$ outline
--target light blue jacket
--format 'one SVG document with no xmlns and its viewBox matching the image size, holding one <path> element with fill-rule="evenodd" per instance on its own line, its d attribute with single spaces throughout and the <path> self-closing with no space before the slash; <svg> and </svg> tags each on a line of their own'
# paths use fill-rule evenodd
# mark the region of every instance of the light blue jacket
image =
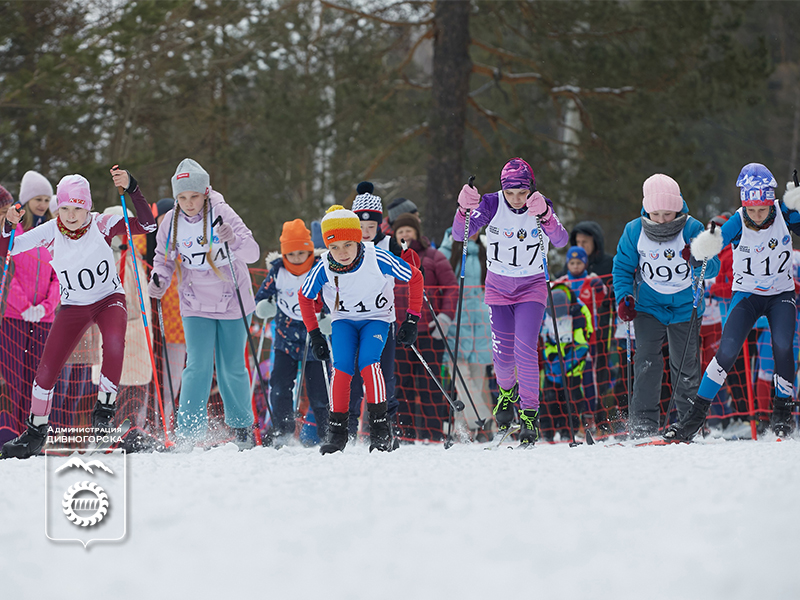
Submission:
<svg viewBox="0 0 800 600">
<path fill-rule="evenodd" d="M 658 292 L 642 280 L 639 268 L 639 255 L 637 247 L 642 228 L 642 220 L 638 218 L 627 224 L 619 241 L 612 271 L 614 289 L 617 302 L 622 301 L 625 296 L 632 295 L 635 300 L 635 309 L 639 312 L 648 313 L 664 324 L 688 322 L 691 318 L 694 291 L 691 286 L 675 294 L 663 294 Z M 683 240 L 688 243 L 704 230 L 703 224 L 689 215 L 683 230 Z M 705 277 L 710 278 L 718 275 L 720 263 L 717 256 L 707 262 Z M 701 297 L 697 309 L 697 316 L 703 315 L 704 310 L 704 301 Z M 693 271 L 693 279 L 699 276 L 701 267 L 696 267 Z M 688 214 L 688 207 L 684 201 L 681 213 Z M 642 215 L 650 218 L 643 208 Z"/>
<path fill-rule="evenodd" d="M 484 291 L 481 285 L 481 271 L 482 267 L 479 255 L 479 247 L 477 243 L 469 239 L 467 249 L 468 253 L 465 271 L 465 287 L 461 327 L 459 338 L 459 363 L 462 357 L 466 362 L 486 365 L 492 363 L 491 338 L 491 329 L 489 317 L 489 308 L 484 302 Z M 452 253 L 453 238 L 451 234 L 451 227 L 445 233 L 443 241 L 439 249 L 449 260 Z M 448 341 L 450 348 L 454 348 L 456 328 L 455 321 L 451 326 L 448 335 Z M 460 279 L 460 262 L 455 278 Z"/>
</svg>

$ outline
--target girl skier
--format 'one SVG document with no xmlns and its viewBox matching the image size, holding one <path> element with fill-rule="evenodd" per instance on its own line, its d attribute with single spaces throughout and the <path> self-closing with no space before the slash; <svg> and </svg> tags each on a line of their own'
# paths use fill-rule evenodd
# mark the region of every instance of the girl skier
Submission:
<svg viewBox="0 0 800 600">
<path fill-rule="evenodd" d="M 490 308 L 494 368 L 500 391 L 494 413 L 499 432 L 508 429 L 514 417 L 513 404 L 520 402 L 520 445 L 529 448 L 538 440 L 539 372 L 537 344 L 547 302 L 547 287 L 540 252 L 547 253 L 550 241 L 557 247 L 563 247 L 568 242 L 568 234 L 555 214 L 552 202 L 536 190 L 534 174 L 529 164 L 520 157 L 507 162 L 500 175 L 501 191 L 481 196 L 470 184 L 463 187 L 458 198 L 459 207 L 452 224 L 454 235 L 464 232 L 466 211 L 471 210 L 468 238 L 487 225 L 487 273 L 485 285 L 485 302 Z M 543 229 L 544 248 L 540 248 L 536 219 Z"/>
<path fill-rule="evenodd" d="M 179 164 L 172 178 L 172 190 L 179 206 L 167 213 L 158 231 L 153 271 L 148 289 L 151 298 L 161 299 L 168 287 L 177 266 L 181 312 L 187 348 L 187 363 L 183 373 L 179 408 L 177 418 L 177 435 L 188 446 L 204 436 L 207 429 L 207 407 L 215 365 L 227 425 L 234 430 L 236 441 L 241 447 L 251 447 L 253 418 L 249 390 L 249 378 L 245 363 L 247 336 L 230 269 L 226 245 L 230 250 L 245 313 L 249 315 L 254 311 L 255 305 L 247 264 L 259 260 L 259 247 L 251 232 L 219 193 L 212 190 L 208 173 L 194 160 L 187 158 Z"/>
<path fill-rule="evenodd" d="M 762 164 L 751 163 L 742 168 L 737 181 L 742 205 L 726 223 L 714 232 L 704 231 L 692 242 L 691 251 L 696 261 L 714 257 L 729 244 L 733 244 L 733 295 L 717 353 L 706 369 L 690 410 L 679 421 L 668 429 L 663 437 L 669 441 L 690 441 L 702 427 L 712 401 L 723 384 L 756 320 L 763 314 L 767 317 L 771 333 L 775 368 L 773 378 L 775 390 L 771 420 L 772 431 L 779 436 L 788 436 L 794 425 L 791 411 L 793 404 L 795 368 L 793 345 L 796 317 L 795 291 L 792 269 L 792 242 L 789 230 L 800 235 L 800 190 L 789 183 L 782 203 L 775 195 L 776 181 L 770 171 Z"/>
<path fill-rule="evenodd" d="M 98 399 L 92 413 L 92 426 L 99 429 L 109 429 L 115 413 L 117 389 L 122 371 L 127 320 L 125 298 L 115 266 L 110 244 L 114 236 L 127 233 L 123 216 L 91 213 L 92 201 L 89 183 L 82 175 L 67 175 L 57 185 L 58 217 L 15 238 L 12 256 L 42 246 L 52 254 L 51 265 L 59 278 L 61 307 L 55 318 L 37 370 L 31 395 L 31 410 L 26 431 L 3 446 L 2 457 L 27 458 L 40 452 L 45 443 L 55 384 L 63 366 L 84 333 L 93 322 L 97 324 L 103 337 L 102 358 Z M 150 208 L 136 181 L 128 172 L 114 168 L 111 172 L 114 185 L 128 191 L 139 218 L 130 219 L 132 234 L 146 234 L 156 228 Z M 6 224 L 1 235 L 10 236 L 10 226 L 16 226 L 23 214 L 13 206 L 8 209 Z"/>
<path fill-rule="evenodd" d="M 320 449 L 322 454 L 343 451 L 348 439 L 348 412 L 351 382 L 357 357 L 358 369 L 365 383 L 370 421 L 370 450 L 389 451 L 393 443 L 387 416 L 386 384 L 380 365 L 381 356 L 391 324 L 395 321 L 394 294 L 394 279 L 409 282 L 409 306 L 405 320 L 397 331 L 397 341 L 406 346 L 413 344 L 417 336 L 417 323 L 421 315 L 423 280 L 421 273 L 403 260 L 369 242 L 363 242 L 358 215 L 335 204 L 327 212 L 321 223 L 323 238 L 328 248 L 303 284 L 299 300 L 304 322 L 309 332 L 312 350 L 319 360 L 328 360 L 330 353 L 326 340 L 320 331 L 314 308 L 314 300 L 321 291 L 325 302 L 332 311 L 333 376 L 330 387 L 330 416 L 328 437 Z"/>
</svg>

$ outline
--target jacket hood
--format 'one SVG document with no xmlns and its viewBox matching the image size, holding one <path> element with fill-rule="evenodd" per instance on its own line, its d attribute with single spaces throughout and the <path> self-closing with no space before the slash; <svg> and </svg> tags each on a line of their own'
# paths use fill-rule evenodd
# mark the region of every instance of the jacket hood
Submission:
<svg viewBox="0 0 800 600">
<path fill-rule="evenodd" d="M 601 227 L 596 221 L 581 221 L 574 226 L 570 234 L 569 245 L 573 246 L 577 245 L 576 240 L 576 234 L 580 233 L 591 236 L 594 241 L 595 249 L 591 256 L 601 256 L 605 253 L 604 246 L 604 235 Z"/>
</svg>

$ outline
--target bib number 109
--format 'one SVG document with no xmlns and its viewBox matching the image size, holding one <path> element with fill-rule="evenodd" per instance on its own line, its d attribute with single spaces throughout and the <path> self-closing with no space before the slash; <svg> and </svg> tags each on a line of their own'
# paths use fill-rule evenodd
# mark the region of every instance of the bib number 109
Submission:
<svg viewBox="0 0 800 600">
<path fill-rule="evenodd" d="M 106 259 L 99 263 L 94 271 L 87 268 L 81 269 L 77 274 L 75 284 L 82 290 L 87 291 L 92 290 L 98 281 L 103 284 L 107 282 L 112 272 L 109 264 Z M 69 297 L 69 291 L 74 291 L 77 289 L 74 285 L 67 270 L 62 270 L 63 280 L 67 286 L 62 285 L 62 296 L 66 291 L 66 297 Z M 117 286 L 116 280 L 114 281 L 115 289 Z"/>
</svg>

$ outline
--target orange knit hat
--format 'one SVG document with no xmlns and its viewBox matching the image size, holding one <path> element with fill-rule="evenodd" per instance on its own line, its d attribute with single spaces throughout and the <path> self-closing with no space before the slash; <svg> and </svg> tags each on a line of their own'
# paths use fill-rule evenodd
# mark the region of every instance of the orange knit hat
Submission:
<svg viewBox="0 0 800 600">
<path fill-rule="evenodd" d="M 310 232 L 301 219 L 297 219 L 283 224 L 282 232 L 280 238 L 281 250 L 281 254 L 285 255 L 295 251 L 304 251 L 313 252 L 314 248 Z"/>
<path fill-rule="evenodd" d="M 332 242 L 349 241 L 360 242 L 362 239 L 362 232 L 358 216 L 353 212 L 340 205 L 333 205 L 327 211 L 321 222 L 323 240 L 327 248 Z"/>
</svg>

